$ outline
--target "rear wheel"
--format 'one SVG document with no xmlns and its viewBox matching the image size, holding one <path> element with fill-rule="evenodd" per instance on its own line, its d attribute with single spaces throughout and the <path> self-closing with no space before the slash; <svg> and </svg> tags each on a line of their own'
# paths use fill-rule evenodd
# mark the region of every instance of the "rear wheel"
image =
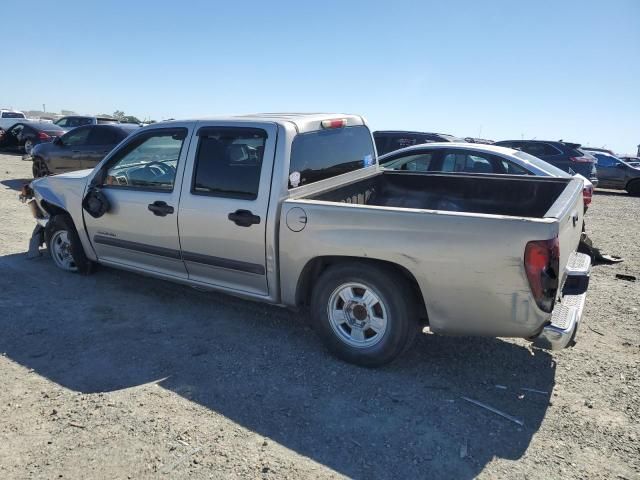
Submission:
<svg viewBox="0 0 640 480">
<path fill-rule="evenodd" d="M 50 172 L 46 164 L 42 158 L 36 157 L 33 161 L 32 169 L 33 177 L 38 178 L 50 175 Z"/>
<path fill-rule="evenodd" d="M 24 144 L 24 150 L 26 154 L 31 154 L 32 148 L 33 150 L 34 145 L 33 141 L 30 139 L 26 139 L 25 143 Z"/>
<path fill-rule="evenodd" d="M 636 196 L 640 196 L 640 180 L 635 180 L 630 182 L 629 182 L 627 186 L 626 187 L 626 191 L 631 195 Z"/>
<path fill-rule="evenodd" d="M 318 279 L 311 301 L 311 309 L 313 326 L 324 343 L 333 354 L 346 361 L 363 366 L 371 367 L 383 365 L 392 361 L 411 345 L 419 328 L 413 289 L 407 280 L 392 269 L 375 265 L 355 263 L 330 267 Z"/>
<path fill-rule="evenodd" d="M 57 267 L 68 272 L 87 274 L 91 273 L 93 267 L 93 263 L 86 256 L 71 217 L 67 214 L 55 215 L 50 221 L 45 231 L 47 247 L 52 258 Z"/>
</svg>

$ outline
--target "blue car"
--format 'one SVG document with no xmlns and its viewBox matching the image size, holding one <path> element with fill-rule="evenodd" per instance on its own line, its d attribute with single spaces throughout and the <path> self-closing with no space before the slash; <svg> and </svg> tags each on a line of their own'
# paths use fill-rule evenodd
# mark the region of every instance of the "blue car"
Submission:
<svg viewBox="0 0 640 480">
<path fill-rule="evenodd" d="M 600 188 L 622 189 L 635 196 L 640 196 L 640 168 L 634 166 L 619 158 L 614 155 L 600 151 L 584 149 L 596 158 L 599 183 Z"/>
</svg>

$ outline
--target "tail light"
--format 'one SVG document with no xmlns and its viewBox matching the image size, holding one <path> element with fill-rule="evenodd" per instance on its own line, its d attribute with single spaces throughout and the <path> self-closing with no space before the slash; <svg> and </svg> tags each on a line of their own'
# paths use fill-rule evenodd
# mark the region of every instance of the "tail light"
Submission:
<svg viewBox="0 0 640 480">
<path fill-rule="evenodd" d="M 595 163 L 591 157 L 585 156 L 576 156 L 572 157 L 568 157 L 571 162 L 580 163 Z"/>
<path fill-rule="evenodd" d="M 538 307 L 545 312 L 551 312 L 558 287 L 559 267 L 559 242 L 557 236 L 553 239 L 528 242 L 525 248 L 524 261 L 525 269 L 532 293 Z"/>
<path fill-rule="evenodd" d="M 584 205 L 585 207 L 591 204 L 592 203 L 593 191 L 593 187 L 589 186 L 583 188 L 583 197 Z"/>
<path fill-rule="evenodd" d="M 51 138 L 47 133 L 43 132 L 38 132 L 37 138 L 40 140 L 50 140 Z"/>
</svg>

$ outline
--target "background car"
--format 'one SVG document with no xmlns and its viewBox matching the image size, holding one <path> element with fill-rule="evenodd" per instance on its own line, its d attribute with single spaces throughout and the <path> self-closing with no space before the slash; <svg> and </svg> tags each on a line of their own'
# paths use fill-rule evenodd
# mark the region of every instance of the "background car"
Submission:
<svg viewBox="0 0 640 480">
<path fill-rule="evenodd" d="M 591 151 L 586 149 L 595 156 L 597 160 L 598 176 L 599 182 L 598 186 L 602 188 L 621 189 L 625 190 L 630 194 L 636 196 L 640 196 L 640 169 L 631 165 L 619 158 L 613 155 L 598 151 Z"/>
<path fill-rule="evenodd" d="M 379 163 L 382 168 L 388 169 L 421 172 L 433 172 L 485 174 L 532 175 L 540 176 L 570 177 L 570 174 L 544 161 L 525 152 L 504 147 L 490 145 L 463 143 L 430 143 L 402 149 L 379 157 Z M 584 203 L 585 207 L 592 203 L 593 187 L 591 182 L 582 176 L 585 184 L 583 191 Z"/>
<path fill-rule="evenodd" d="M 423 132 L 405 131 L 375 131 L 373 134 L 378 155 L 382 155 L 396 150 L 414 145 L 435 142 L 464 142 L 465 140 L 451 135 L 445 134 Z"/>
<path fill-rule="evenodd" d="M 640 157 L 636 156 L 618 156 L 618 158 L 619 158 L 628 164 L 634 167 L 640 167 Z"/>
<path fill-rule="evenodd" d="M 34 146 L 43 143 L 48 143 L 58 136 L 64 134 L 64 130 L 53 123 L 43 122 L 25 122 L 24 121 L 15 124 L 7 130 L 0 133 L 0 147 L 8 149 L 19 150 L 24 150 L 25 153 L 30 154 Z"/>
<path fill-rule="evenodd" d="M 571 173 L 577 173 L 587 178 L 597 187 L 598 180 L 595 157 L 587 153 L 580 149 L 580 144 L 561 141 L 521 140 L 507 140 L 496 142 L 495 145 L 520 150 L 541 159 L 566 172 Z"/>
<path fill-rule="evenodd" d="M 24 113 L 20 111 L 8 109 L 0 109 L 0 129 L 5 130 L 9 129 L 10 127 L 19 122 L 26 120 L 26 117 Z"/>
<path fill-rule="evenodd" d="M 70 116 L 66 116 L 59 119 L 54 122 L 57 125 L 67 130 L 77 127 L 87 125 L 110 124 L 119 124 L 118 120 L 113 118 L 107 117 L 84 116 L 76 115 L 72 115 Z"/>
<path fill-rule="evenodd" d="M 33 148 L 31 155 L 33 163 L 32 170 L 34 178 L 45 176 L 50 174 L 85 169 L 94 167 L 119 143 L 134 131 L 141 128 L 137 125 L 117 124 L 115 125 L 88 125 L 76 128 L 66 133 L 51 143 L 39 145 Z"/>
</svg>

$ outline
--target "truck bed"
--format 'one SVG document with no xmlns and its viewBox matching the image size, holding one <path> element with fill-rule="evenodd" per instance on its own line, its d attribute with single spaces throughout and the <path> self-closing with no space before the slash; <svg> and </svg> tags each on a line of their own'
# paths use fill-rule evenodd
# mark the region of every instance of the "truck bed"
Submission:
<svg viewBox="0 0 640 480">
<path fill-rule="evenodd" d="M 523 217 L 543 218 L 566 187 L 571 179 L 538 177 L 473 175 L 455 174 L 428 174 L 385 171 L 378 175 L 343 186 L 304 197 L 315 200 L 351 203 L 365 205 L 489 214 Z"/>
</svg>

